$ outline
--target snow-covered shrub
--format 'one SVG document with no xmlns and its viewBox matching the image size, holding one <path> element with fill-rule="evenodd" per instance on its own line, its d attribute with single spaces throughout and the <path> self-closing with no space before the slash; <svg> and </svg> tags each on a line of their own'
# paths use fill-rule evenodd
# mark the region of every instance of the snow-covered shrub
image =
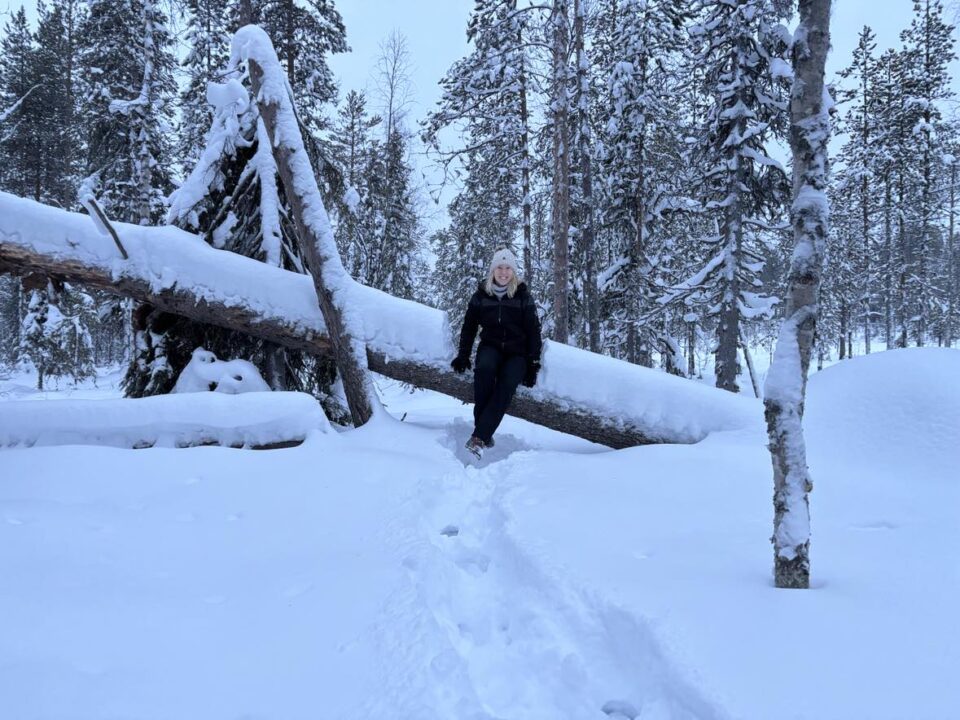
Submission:
<svg viewBox="0 0 960 720">
<path fill-rule="evenodd" d="M 252 392 L 271 391 L 269 387 L 253 364 L 245 360 L 235 360 L 223 361 L 218 359 L 215 354 L 202 348 L 198 348 L 193 351 L 191 359 L 179 376 L 172 392 L 181 393 L 214 391 L 230 394 Z"/>
</svg>

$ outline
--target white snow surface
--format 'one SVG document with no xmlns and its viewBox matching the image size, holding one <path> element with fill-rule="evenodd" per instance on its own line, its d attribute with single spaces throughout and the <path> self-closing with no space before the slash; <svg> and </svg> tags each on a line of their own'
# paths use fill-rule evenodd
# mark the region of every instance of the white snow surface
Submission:
<svg viewBox="0 0 960 720">
<path fill-rule="evenodd" d="M 202 348 L 196 348 L 193 352 L 190 360 L 178 377 L 172 392 L 181 393 L 206 392 L 212 390 L 222 393 L 233 394 L 249 392 L 268 392 L 272 389 L 264 380 L 254 364 L 243 359 L 227 360 L 219 360 L 215 354 Z"/>
<path fill-rule="evenodd" d="M 114 224 L 130 258 L 123 261 L 111 239 L 100 235 L 87 216 L 69 212 L 0 192 L 0 242 L 29 248 L 53 256 L 107 269 L 115 277 L 129 276 L 146 279 L 156 291 L 177 286 L 190 288 L 197 297 L 235 307 L 247 307 L 263 316 L 281 319 L 299 332 L 323 332 L 324 325 L 311 278 L 209 246 L 195 235 L 171 226 L 148 227 L 119 223 Z M 567 406 L 599 412 L 621 424 L 693 442 L 714 431 L 762 426 L 763 412 L 758 402 L 698 383 L 564 345 L 546 342 L 539 385 L 531 392 Z M 395 297 L 349 280 L 340 286 L 352 314 L 354 337 L 390 358 L 405 358 L 446 369 L 455 353 L 445 312 Z"/>
<path fill-rule="evenodd" d="M 73 399 L 51 402 L 28 400 L 0 402 L 0 449 L 64 445 L 93 445 L 119 448 L 176 447 L 214 443 L 224 446 L 262 445 L 290 441 L 301 441 L 314 432 L 330 432 L 331 428 L 321 407 L 311 395 L 293 392 L 250 392 L 242 394 L 209 392 L 159 396 L 137 399 Z"/>
<path fill-rule="evenodd" d="M 256 718 L 567 720 L 807 719 L 942 720 L 955 716 L 960 694 L 954 675 L 960 662 L 960 581 L 958 508 L 960 504 L 960 351 L 911 348 L 843 361 L 811 377 L 804 421 L 812 476 L 812 588 L 806 592 L 772 587 L 772 475 L 762 426 L 715 434 L 697 445 L 645 446 L 615 452 L 508 417 L 481 463 L 465 465 L 470 407 L 433 393 L 410 391 L 383 379 L 377 381 L 388 412 L 357 431 L 312 434 L 297 448 L 259 452 L 210 447 L 132 451 L 99 447 L 41 447 L 4 451 L 0 474 L 0 692 L 6 717 L 28 720 L 127 718 L 197 720 Z M 262 396 L 208 393 L 167 398 L 234 401 Z M 59 406 L 73 401 L 32 400 L 34 406 Z"/>
</svg>

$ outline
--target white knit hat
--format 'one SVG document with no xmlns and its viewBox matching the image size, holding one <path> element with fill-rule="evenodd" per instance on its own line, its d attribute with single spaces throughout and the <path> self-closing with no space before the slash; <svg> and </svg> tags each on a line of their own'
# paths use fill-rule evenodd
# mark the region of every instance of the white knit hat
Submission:
<svg viewBox="0 0 960 720">
<path fill-rule="evenodd" d="M 501 248 L 494 253 L 490 268 L 491 275 L 495 268 L 501 265 L 507 265 L 512 269 L 515 275 L 518 275 L 517 260 L 513 252 L 508 248 Z"/>
</svg>

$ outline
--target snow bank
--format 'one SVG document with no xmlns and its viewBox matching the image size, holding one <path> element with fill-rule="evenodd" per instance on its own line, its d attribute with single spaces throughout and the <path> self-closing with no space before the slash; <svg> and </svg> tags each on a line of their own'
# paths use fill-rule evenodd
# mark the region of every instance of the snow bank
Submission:
<svg viewBox="0 0 960 720">
<path fill-rule="evenodd" d="M 811 590 L 776 590 L 772 585 L 772 472 L 763 432 L 717 435 L 695 446 L 653 446 L 591 456 L 550 453 L 518 453 L 496 466 L 496 483 L 502 488 L 503 542 L 520 561 L 538 568 L 559 596 L 572 597 L 610 633 L 609 644 L 625 653 L 620 662 L 639 668 L 634 687 L 622 686 L 619 697 L 654 717 L 825 720 L 847 718 L 886 720 L 951 718 L 960 704 L 960 691 L 954 677 L 960 662 L 960 627 L 955 618 L 960 596 L 958 507 L 960 503 L 960 350 L 915 349 L 879 353 L 843 362 L 810 377 L 804 423 L 814 489 L 811 495 Z M 784 678 L 803 678 L 804 692 Z"/>
<path fill-rule="evenodd" d="M 918 483 L 930 481 L 951 481 L 960 486 L 960 349 L 910 348 L 875 353 L 839 362 L 811 376 L 805 412 L 806 434 L 814 483 L 819 466 L 842 459 L 846 465 L 881 465 L 886 473 L 897 474 Z"/>
<path fill-rule="evenodd" d="M 301 441 L 314 430 L 329 432 L 330 426 L 320 406 L 311 395 L 292 392 L 256 392 L 233 395 L 210 392 L 115 400 L 69 400 L 46 402 L 32 400 L 0 402 L 0 448 L 64 445 L 97 445 L 124 448 L 153 447 L 180 447 L 207 444 L 227 446 L 259 446 L 291 441 Z"/>
<path fill-rule="evenodd" d="M 228 307 L 248 307 L 263 317 L 278 318 L 306 334 L 323 333 L 324 327 L 311 278 L 211 247 L 194 235 L 174 227 L 145 227 L 119 223 L 115 226 L 131 258 L 124 262 L 111 240 L 100 235 L 89 218 L 0 192 L 0 243 L 23 246 L 53 257 L 75 260 L 108 270 L 117 280 L 126 276 L 146 279 L 156 292 L 175 286 L 189 288 L 198 298 L 222 303 Z M 532 395 L 573 408 L 582 408 L 611 417 L 619 424 L 636 427 L 651 436 L 661 435 L 693 442 L 712 432 L 762 424 L 762 407 L 757 401 L 579 349 L 547 342 L 542 373 Z M 351 281 L 340 288 L 355 320 L 352 328 L 370 348 L 390 358 L 404 358 L 447 371 L 454 352 L 445 314 L 437 309 L 394 297 Z"/>
</svg>

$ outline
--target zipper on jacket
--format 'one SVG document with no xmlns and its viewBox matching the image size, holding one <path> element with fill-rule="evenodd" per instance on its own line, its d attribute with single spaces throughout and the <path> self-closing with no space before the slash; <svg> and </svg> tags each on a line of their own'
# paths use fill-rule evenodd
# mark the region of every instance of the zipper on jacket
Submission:
<svg viewBox="0 0 960 720">
<path fill-rule="evenodd" d="M 502 327 L 502 320 L 501 322 L 502 314 L 502 298 L 498 298 L 498 326 Z M 505 336 L 501 342 L 502 350 L 505 350 Z"/>
</svg>

